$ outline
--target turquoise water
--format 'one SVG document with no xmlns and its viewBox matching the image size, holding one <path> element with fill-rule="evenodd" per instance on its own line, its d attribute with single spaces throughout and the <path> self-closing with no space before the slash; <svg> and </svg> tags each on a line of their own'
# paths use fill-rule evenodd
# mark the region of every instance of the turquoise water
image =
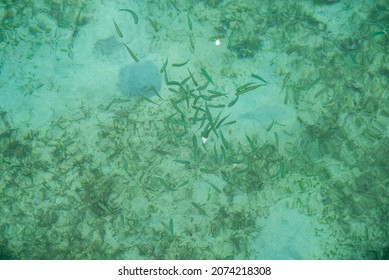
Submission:
<svg viewBox="0 0 389 280">
<path fill-rule="evenodd" d="M 20 1 L 0 0 L 0 259 L 388 259 L 389 153 L 388 51 L 389 5 L 387 1 L 194 1 L 172 0 L 150 1 Z"/>
</svg>

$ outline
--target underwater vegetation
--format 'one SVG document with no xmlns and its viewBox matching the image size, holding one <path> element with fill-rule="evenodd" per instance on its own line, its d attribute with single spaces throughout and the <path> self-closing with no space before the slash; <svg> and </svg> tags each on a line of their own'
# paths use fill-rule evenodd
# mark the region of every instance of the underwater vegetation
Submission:
<svg viewBox="0 0 389 280">
<path fill-rule="evenodd" d="M 211 7 L 214 8 L 215 8 L 223 2 L 223 0 L 205 0 L 206 4 Z"/>
<path fill-rule="evenodd" d="M 366 13 L 370 25 L 353 18 L 353 31 L 334 35 L 327 22 L 318 18 L 297 1 L 289 1 L 283 8 L 260 1 L 224 1 L 202 1 L 200 6 L 183 1 L 147 1 L 148 8 L 143 11 L 125 7 L 117 12 L 125 13 L 131 26 L 147 25 L 152 40 L 183 40 L 193 56 L 178 59 L 168 56 L 161 58 L 162 63 L 150 65 L 126 39 L 125 27 L 114 20 L 109 22 L 113 37 L 95 42 L 93 50 L 106 57 L 123 50 L 137 73 L 144 73 L 142 66 L 152 70 L 152 82 L 145 76 L 134 92 L 133 79 L 140 79 L 127 65 L 119 76 L 119 90 L 124 94 L 96 107 L 84 103 L 71 114 L 54 116 L 44 128 L 38 129 L 15 123 L 8 108 L 0 107 L 0 236 L 0 259 L 248 259 L 254 256 L 252 240 L 258 235 L 273 205 L 282 202 L 304 214 L 317 218 L 320 224 L 334 230 L 329 235 L 332 239 L 320 258 L 388 259 L 388 188 L 389 116 L 387 87 L 389 68 L 387 53 L 388 9 L 381 0 Z M 89 22 L 83 1 L 44 1 L 46 9 L 39 9 L 30 1 L 3 1 L 0 6 L 2 12 L 1 43 L 10 51 L 25 35 L 39 42 L 55 43 L 53 25 L 70 31 L 70 39 L 60 49 L 70 59 L 74 58 L 72 44 L 80 30 Z M 224 76 L 223 71 L 196 57 L 200 38 L 195 28 L 204 22 L 213 28 L 208 35 L 211 40 L 226 39 L 228 52 L 241 62 L 257 59 L 270 39 L 283 44 L 273 44 L 273 51 L 290 59 L 269 81 L 256 74 L 239 73 Z M 275 94 L 282 97 L 284 104 L 295 108 L 300 128 L 292 135 L 276 119 L 264 130 L 247 131 L 242 135 L 235 134 L 240 123 L 232 112 L 248 94 L 259 94 L 270 89 L 270 83 L 280 83 Z M 186 13 L 179 36 L 168 37 L 172 30 L 154 12 L 160 9 L 174 14 Z M 336 1 L 311 1 L 321 7 Z M 131 98 L 126 92 L 132 92 L 140 98 Z"/>
<path fill-rule="evenodd" d="M 334 4 L 340 1 L 337 0 L 314 0 L 313 2 L 316 4 Z"/>
<path fill-rule="evenodd" d="M 83 0 L 60 1 L 33 1 L 11 0 L 5 0 L 0 3 L 0 42 L 7 45 L 14 46 L 21 42 L 26 41 L 37 44 L 43 43 L 52 45 L 57 44 L 59 51 L 69 56 L 73 56 L 72 49 L 75 38 L 80 28 L 86 25 L 90 21 L 83 12 L 85 5 Z M 61 46 L 58 41 L 60 35 L 66 38 Z M 54 34 L 56 30 L 59 34 Z"/>
<path fill-rule="evenodd" d="M 5 241 L 1 241 L 0 244 L 0 260 L 12 260 L 17 258 L 13 255 L 13 253 L 8 249 L 7 245 L 7 242 Z"/>
</svg>

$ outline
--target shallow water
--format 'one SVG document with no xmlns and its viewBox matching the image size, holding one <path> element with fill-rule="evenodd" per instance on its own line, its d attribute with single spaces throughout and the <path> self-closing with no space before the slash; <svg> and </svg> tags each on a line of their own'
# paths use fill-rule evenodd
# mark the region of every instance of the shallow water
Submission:
<svg viewBox="0 0 389 280">
<path fill-rule="evenodd" d="M 157 67 L 153 62 L 146 60 L 141 61 L 132 63 L 126 66 L 121 69 L 119 75 L 118 88 L 121 93 L 125 96 L 137 97 L 145 93 L 149 89 L 153 86 L 157 91 L 160 91 L 162 80 L 162 76 Z M 154 91 L 150 91 L 149 97 L 155 95 Z"/>
<path fill-rule="evenodd" d="M 389 116 L 387 84 L 388 70 L 387 1 L 183 1 L 39 1 L 0 3 L 0 236 L 0 258 L 9 259 L 388 259 L 388 136 Z M 152 84 L 158 93 L 146 90 Z M 145 98 L 133 98 L 146 92 Z"/>
</svg>

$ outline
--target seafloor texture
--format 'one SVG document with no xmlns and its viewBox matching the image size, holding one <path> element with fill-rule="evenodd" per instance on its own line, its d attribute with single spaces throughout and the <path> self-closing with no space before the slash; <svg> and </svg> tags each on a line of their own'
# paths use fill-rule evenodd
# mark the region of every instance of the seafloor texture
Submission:
<svg viewBox="0 0 389 280">
<path fill-rule="evenodd" d="M 389 4 L 386 0 L 356 1 L 288 1 L 258 0 L 190 1 L 186 0 L 38 1 L 1 0 L 0 8 L 0 258 L 7 259 L 389 259 L 389 92 Z"/>
</svg>

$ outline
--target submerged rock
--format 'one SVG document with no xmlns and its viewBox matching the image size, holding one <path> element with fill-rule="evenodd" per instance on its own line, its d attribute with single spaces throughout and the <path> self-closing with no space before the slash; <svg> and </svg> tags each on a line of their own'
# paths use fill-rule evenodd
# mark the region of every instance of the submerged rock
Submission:
<svg viewBox="0 0 389 280">
<path fill-rule="evenodd" d="M 156 65 L 152 61 L 145 60 L 137 63 L 133 63 L 122 68 L 119 74 L 118 88 L 123 95 L 137 97 L 144 93 L 150 86 L 154 86 L 157 91 L 159 91 L 161 86 L 162 77 Z M 155 93 L 152 91 L 150 91 L 150 95 Z"/>
</svg>

